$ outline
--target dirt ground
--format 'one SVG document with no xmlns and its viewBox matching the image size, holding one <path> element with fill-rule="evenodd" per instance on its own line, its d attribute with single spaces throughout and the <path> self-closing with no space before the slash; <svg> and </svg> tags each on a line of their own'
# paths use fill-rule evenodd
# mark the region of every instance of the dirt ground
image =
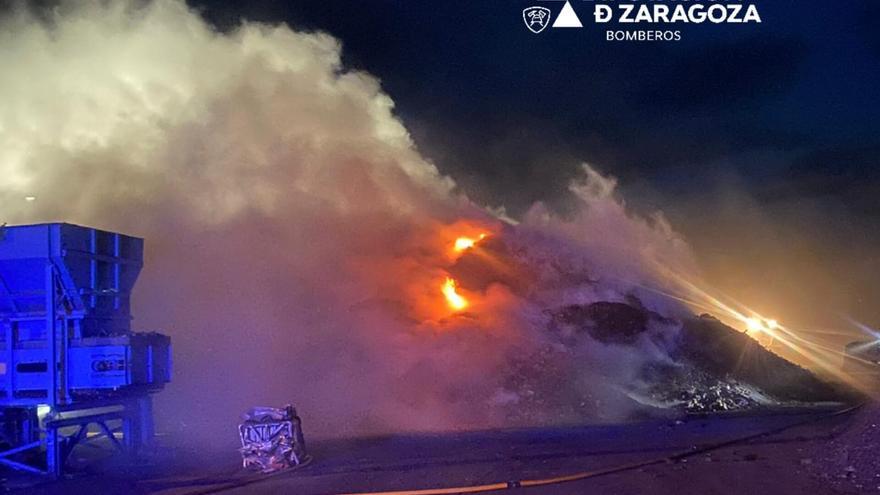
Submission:
<svg viewBox="0 0 880 495">
<path fill-rule="evenodd" d="M 528 494 L 565 494 L 600 493 L 604 495 L 649 494 L 703 495 L 736 493 L 797 494 L 839 494 L 880 493 L 880 407 L 868 406 L 849 413 L 827 418 L 828 411 L 779 411 L 757 415 L 727 415 L 623 424 L 424 435 L 399 435 L 366 439 L 311 442 L 309 448 L 315 461 L 301 469 L 267 476 L 241 472 L 235 450 L 209 453 L 184 446 L 167 446 L 151 460 L 125 464 L 105 461 L 64 481 L 49 482 L 11 474 L 3 483 L 13 493 L 44 494 L 159 493 L 164 495 L 227 494 L 322 494 L 459 487 L 518 480 L 541 479 L 581 472 L 597 472 L 646 463 L 651 464 L 574 481 L 511 490 Z"/>
</svg>

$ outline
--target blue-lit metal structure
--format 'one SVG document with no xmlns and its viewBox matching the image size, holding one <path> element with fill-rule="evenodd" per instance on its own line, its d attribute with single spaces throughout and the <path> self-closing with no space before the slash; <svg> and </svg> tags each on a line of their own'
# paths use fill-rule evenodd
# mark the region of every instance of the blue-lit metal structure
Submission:
<svg viewBox="0 0 880 495">
<path fill-rule="evenodd" d="M 131 333 L 130 296 L 143 264 L 143 239 L 64 223 L 47 224 L 0 227 L 0 428 L 0 464 L 17 469 L 57 476 L 63 472 L 67 457 L 75 446 L 103 437 L 123 452 L 137 452 L 153 437 L 151 395 L 171 379 L 171 339 L 159 333 Z"/>
</svg>

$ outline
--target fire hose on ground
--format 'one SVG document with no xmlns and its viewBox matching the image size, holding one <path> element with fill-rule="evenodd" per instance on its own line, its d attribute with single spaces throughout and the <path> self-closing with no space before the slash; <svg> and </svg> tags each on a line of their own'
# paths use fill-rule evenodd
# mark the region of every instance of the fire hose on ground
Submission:
<svg viewBox="0 0 880 495">
<path fill-rule="evenodd" d="M 343 495 L 444 495 L 478 493 L 520 488 L 544 486 L 577 481 L 633 470 L 660 464 L 677 462 L 687 458 L 765 437 L 775 435 L 794 428 L 848 414 L 862 407 L 864 402 L 843 409 L 764 431 L 725 441 L 711 444 L 666 456 L 600 469 L 547 478 L 519 480 L 476 485 L 453 487 L 390 491 L 350 492 Z M 259 477 L 229 483 L 204 490 L 189 493 L 186 495 L 205 495 L 219 493 L 247 486 L 274 478 L 286 474 L 291 474 L 290 469 Z"/>
</svg>

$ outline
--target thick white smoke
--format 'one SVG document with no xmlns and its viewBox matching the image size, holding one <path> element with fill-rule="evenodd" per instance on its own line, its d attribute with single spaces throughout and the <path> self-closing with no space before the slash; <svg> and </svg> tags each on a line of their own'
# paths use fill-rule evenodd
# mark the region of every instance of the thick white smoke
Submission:
<svg viewBox="0 0 880 495">
<path fill-rule="evenodd" d="M 505 387 L 504 371 L 513 356 L 542 360 L 547 307 L 598 300 L 621 300 L 651 281 L 650 259 L 673 263 L 688 259 L 687 250 L 662 221 L 633 219 L 613 196 L 613 183 L 586 167 L 584 182 L 572 187 L 585 204 L 573 219 L 557 219 L 538 204 L 517 227 L 505 226 L 455 192 L 454 183 L 420 155 L 375 77 L 341 67 L 339 42 L 329 35 L 247 22 L 229 33 L 218 33 L 181 1 L 71 2 L 36 17 L 21 8 L 4 18 L 0 29 L 0 117 L 0 222 L 64 221 L 131 233 L 147 238 L 147 263 L 135 295 L 135 328 L 169 332 L 175 344 L 176 380 L 159 398 L 160 425 L 231 439 L 238 414 L 251 405 L 294 402 L 305 416 L 308 432 L 335 435 L 406 429 L 468 428 L 505 424 L 509 415 L 499 407 L 514 401 Z M 436 250 L 438 233 L 461 221 L 501 231 L 532 271 L 525 293 L 499 282 L 482 288 L 486 317 L 423 318 L 415 301 L 440 296 L 431 284 L 449 265 Z M 566 351 L 565 368 L 590 359 L 588 378 L 618 377 L 640 358 L 635 351 Z M 600 385 L 581 383 L 573 385 L 598 392 Z M 667 313 L 676 309 L 655 305 L 650 309 Z"/>
</svg>

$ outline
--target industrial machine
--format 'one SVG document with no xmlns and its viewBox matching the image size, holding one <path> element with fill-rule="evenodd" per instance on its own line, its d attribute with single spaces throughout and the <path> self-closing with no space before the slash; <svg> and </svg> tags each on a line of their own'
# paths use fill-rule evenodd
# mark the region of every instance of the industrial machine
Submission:
<svg viewBox="0 0 880 495">
<path fill-rule="evenodd" d="M 55 476 L 62 474 L 69 454 L 77 445 L 103 438 L 120 451 L 136 454 L 153 436 L 151 394 L 163 388 L 171 376 L 171 338 L 158 333 L 131 333 L 130 297 L 143 263 L 143 239 L 64 223 L 47 224 L 0 227 L 0 464 L 11 468 Z"/>
</svg>

